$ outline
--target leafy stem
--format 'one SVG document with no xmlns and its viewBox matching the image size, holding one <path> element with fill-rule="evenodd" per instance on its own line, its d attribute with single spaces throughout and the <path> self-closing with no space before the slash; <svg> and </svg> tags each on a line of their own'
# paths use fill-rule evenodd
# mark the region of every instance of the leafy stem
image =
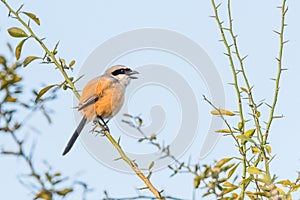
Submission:
<svg viewBox="0 0 300 200">
<path fill-rule="evenodd" d="M 1 0 L 2 3 L 6 6 L 9 11 L 9 13 L 13 15 L 27 30 L 30 33 L 30 37 L 34 38 L 40 45 L 43 48 L 47 55 L 51 57 L 52 61 L 60 71 L 63 76 L 75 95 L 79 100 L 80 96 L 78 92 L 75 87 L 74 83 L 73 83 L 71 78 L 68 75 L 64 69 L 64 68 L 57 59 L 54 52 L 50 51 L 40 38 L 36 35 L 28 24 L 20 17 L 19 12 L 20 8 L 18 11 L 14 11 L 5 0 Z"/>
<path fill-rule="evenodd" d="M 233 57 L 231 48 L 232 46 L 229 42 L 226 37 L 225 30 L 230 30 L 230 28 L 232 33 L 232 22 L 230 8 L 230 0 L 228 3 L 228 9 L 229 13 L 230 23 L 231 24 L 229 29 L 223 27 L 223 20 L 222 22 L 219 16 L 218 9 L 221 4 L 216 5 L 215 0 L 211 0 L 213 6 L 214 12 L 214 17 L 217 23 L 222 37 L 221 42 L 223 42 L 226 49 L 226 53 L 225 54 L 228 58 L 233 76 L 233 84 L 237 96 L 239 113 L 240 118 L 240 122 L 243 123 L 245 122 L 243 114 L 243 107 L 241 95 L 241 92 L 239 88 L 238 77 L 237 79 L 238 72 L 235 65 Z M 246 178 L 247 168 L 246 148 L 245 144 L 242 144 L 241 152 L 242 150 L 243 169 L 242 178 L 244 179 Z M 245 181 L 243 181 L 241 186 L 242 190 L 241 197 L 243 200 L 246 187 Z M 244 125 L 241 131 L 244 132 Z M 235 39 L 237 37 L 233 35 Z"/>
</svg>

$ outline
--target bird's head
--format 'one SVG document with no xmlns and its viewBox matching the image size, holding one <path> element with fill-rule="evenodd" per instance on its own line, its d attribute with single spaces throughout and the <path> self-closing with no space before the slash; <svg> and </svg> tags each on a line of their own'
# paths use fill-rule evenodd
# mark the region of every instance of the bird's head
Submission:
<svg viewBox="0 0 300 200">
<path fill-rule="evenodd" d="M 137 77 L 133 75 L 139 74 L 138 72 L 131 69 L 126 66 L 122 65 L 116 65 L 106 70 L 105 74 L 113 77 L 119 81 L 122 85 L 127 86 L 129 83 L 131 79 L 137 79 Z"/>
</svg>

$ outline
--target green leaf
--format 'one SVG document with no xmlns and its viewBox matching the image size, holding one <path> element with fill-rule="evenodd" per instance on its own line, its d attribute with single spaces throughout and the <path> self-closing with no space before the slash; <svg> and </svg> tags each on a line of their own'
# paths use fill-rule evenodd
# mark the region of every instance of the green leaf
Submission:
<svg viewBox="0 0 300 200">
<path fill-rule="evenodd" d="M 232 116 L 236 115 L 232 112 L 227 110 L 221 109 L 217 109 L 219 110 L 215 110 L 211 111 L 211 114 L 214 115 L 224 115 Z"/>
<path fill-rule="evenodd" d="M 11 96 L 7 96 L 4 101 L 5 102 L 16 102 L 17 100 L 17 98 Z"/>
<path fill-rule="evenodd" d="M 4 66 L 6 66 L 6 62 L 7 62 L 5 58 L 2 56 L 0 56 L 0 63 Z"/>
<path fill-rule="evenodd" d="M 247 185 L 255 178 L 251 175 L 252 176 L 250 176 L 247 178 L 242 180 L 239 184 L 240 185 L 244 184 Z"/>
<path fill-rule="evenodd" d="M 10 36 L 15 37 L 28 37 L 28 36 L 25 31 L 20 28 L 16 27 L 13 27 L 8 29 L 8 34 L 9 32 Z"/>
<path fill-rule="evenodd" d="M 221 185 L 224 187 L 233 187 L 237 188 L 239 187 L 229 182 L 226 182 Z"/>
<path fill-rule="evenodd" d="M 283 180 L 276 183 L 286 187 L 291 187 L 295 186 L 295 183 L 293 183 L 289 180 Z"/>
<path fill-rule="evenodd" d="M 259 153 L 259 154 L 263 152 L 257 147 L 251 147 L 252 153 L 253 154 Z"/>
<path fill-rule="evenodd" d="M 156 140 L 157 139 L 156 134 L 151 134 L 150 139 L 150 141 Z"/>
<path fill-rule="evenodd" d="M 236 136 L 237 138 L 242 140 L 242 144 L 245 144 L 247 141 L 252 143 L 255 144 L 256 144 L 254 140 L 250 138 L 243 134 Z"/>
<path fill-rule="evenodd" d="M 208 196 L 212 194 L 212 192 L 208 191 L 201 196 L 204 197 Z"/>
<path fill-rule="evenodd" d="M 243 137 L 243 138 L 241 138 L 242 139 L 242 144 L 245 144 L 248 141 L 251 142 L 255 144 L 255 141 L 251 139 L 253 137 L 253 134 L 255 133 L 256 129 L 252 129 L 245 132 L 243 135 L 243 136 L 240 137 Z M 243 136 L 245 136 L 244 138 Z"/>
<path fill-rule="evenodd" d="M 75 65 L 75 60 L 72 60 L 69 65 L 70 68 L 73 67 L 74 63 Z"/>
<path fill-rule="evenodd" d="M 265 175 L 264 173 L 262 178 L 256 178 L 256 180 L 265 184 L 266 185 L 274 184 L 271 182 L 273 182 L 271 177 L 266 174 Z"/>
<path fill-rule="evenodd" d="M 295 192 L 300 188 L 300 184 L 297 185 L 291 189 L 291 192 Z"/>
<path fill-rule="evenodd" d="M 236 131 L 232 131 L 228 129 L 222 129 L 214 131 L 217 133 L 231 133 Z"/>
<path fill-rule="evenodd" d="M 234 187 L 224 188 L 221 193 L 223 195 L 224 195 L 232 191 L 237 189 L 239 187 L 236 186 Z"/>
<path fill-rule="evenodd" d="M 245 132 L 244 136 L 245 135 L 250 138 L 252 137 L 255 132 L 256 129 L 253 129 L 249 130 L 246 132 Z"/>
<path fill-rule="evenodd" d="M 57 194 L 61 196 L 64 196 L 71 192 L 73 192 L 73 189 L 71 188 L 67 188 L 65 189 L 56 191 Z"/>
<path fill-rule="evenodd" d="M 155 161 L 152 161 L 149 166 L 148 168 L 150 171 L 153 167 L 155 163 L 153 162 Z"/>
<path fill-rule="evenodd" d="M 61 173 L 56 173 L 52 176 L 57 177 L 61 176 Z"/>
<path fill-rule="evenodd" d="M 260 175 L 258 174 L 263 174 L 263 171 L 259 169 L 256 167 L 250 167 L 252 166 L 248 167 L 247 172 L 248 170 L 248 173 L 253 174 Z"/>
<path fill-rule="evenodd" d="M 35 101 L 36 102 L 38 102 L 41 97 L 49 90 L 53 87 L 58 85 L 50 85 L 44 88 L 38 93 L 36 98 Z"/>
<path fill-rule="evenodd" d="M 133 118 L 133 116 L 127 113 L 126 113 L 124 114 L 123 115 L 123 116 L 131 118 Z"/>
<path fill-rule="evenodd" d="M 21 12 L 26 15 L 33 20 L 36 24 L 40 25 L 40 21 L 38 17 L 34 14 L 29 12 Z"/>
<path fill-rule="evenodd" d="M 24 43 L 27 39 L 27 38 L 23 40 L 17 45 L 17 46 L 15 50 L 15 55 L 17 60 L 19 60 L 19 59 L 21 55 L 22 48 Z"/>
<path fill-rule="evenodd" d="M 146 178 L 149 179 L 150 179 L 152 175 L 152 171 L 150 171 Z"/>
<path fill-rule="evenodd" d="M 242 87 L 240 87 L 241 90 L 247 93 L 248 93 L 248 90 L 246 88 Z"/>
<path fill-rule="evenodd" d="M 141 125 L 142 127 L 143 121 L 140 117 L 136 118 L 138 119 L 138 123 L 140 127 Z"/>
<path fill-rule="evenodd" d="M 42 191 L 38 193 L 34 199 L 35 200 L 40 199 L 47 200 L 51 200 L 52 198 L 52 197 L 51 193 L 47 190 L 42 190 Z"/>
<path fill-rule="evenodd" d="M 271 146 L 269 145 L 263 145 L 263 146 L 267 151 L 268 154 L 271 154 L 272 150 Z"/>
<path fill-rule="evenodd" d="M 223 166 L 223 165 L 233 159 L 231 158 L 224 158 L 222 159 L 216 163 L 215 167 L 219 167 Z"/>
<path fill-rule="evenodd" d="M 23 64 L 23 65 L 25 68 L 28 64 L 37 59 L 39 59 L 39 57 L 35 56 L 28 56 L 28 57 L 24 59 Z"/>
<path fill-rule="evenodd" d="M 65 67 L 66 66 L 66 62 L 65 59 L 61 58 L 59 58 L 60 63 L 62 67 Z"/>
<path fill-rule="evenodd" d="M 200 176 L 196 176 L 194 179 L 194 188 L 198 189 L 196 188 L 198 188 L 200 184 L 201 178 Z"/>
<path fill-rule="evenodd" d="M 232 164 L 225 165 L 222 167 L 220 169 L 221 172 L 226 172 L 227 171 L 235 165 L 235 164 L 232 163 Z"/>
<path fill-rule="evenodd" d="M 237 168 L 239 164 L 237 164 L 228 172 L 227 179 L 228 179 L 233 175 Z"/>
<path fill-rule="evenodd" d="M 246 122 L 242 121 L 238 123 L 238 130 L 240 130 L 241 131 L 244 127 L 244 123 Z"/>
</svg>

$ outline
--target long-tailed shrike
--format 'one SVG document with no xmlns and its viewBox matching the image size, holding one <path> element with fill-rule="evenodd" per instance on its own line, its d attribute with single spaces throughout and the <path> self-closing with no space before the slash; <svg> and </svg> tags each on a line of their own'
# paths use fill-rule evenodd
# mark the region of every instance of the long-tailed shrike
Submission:
<svg viewBox="0 0 300 200">
<path fill-rule="evenodd" d="M 87 84 L 83 89 L 78 108 L 78 112 L 79 110 L 83 116 L 83 117 L 75 131 L 69 141 L 62 155 L 64 155 L 68 153 L 72 147 L 86 123 L 92 121 L 100 119 L 104 127 L 107 127 L 104 119 L 108 120 L 118 113 L 123 104 L 125 88 L 129 83 L 131 79 L 137 79 L 134 75 L 139 73 L 123 65 L 116 65 L 106 70 L 104 74 L 91 80 Z"/>
</svg>

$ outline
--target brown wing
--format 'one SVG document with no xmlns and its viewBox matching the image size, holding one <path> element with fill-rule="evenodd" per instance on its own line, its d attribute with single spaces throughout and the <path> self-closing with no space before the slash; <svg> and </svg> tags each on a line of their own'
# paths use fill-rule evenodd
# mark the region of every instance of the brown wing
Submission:
<svg viewBox="0 0 300 200">
<path fill-rule="evenodd" d="M 114 84 L 115 80 L 111 78 L 103 76 L 102 76 L 95 78 L 88 82 L 86 86 L 84 88 L 80 99 L 79 108 L 78 108 L 81 112 L 87 119 L 89 121 L 93 120 L 96 116 L 95 103 L 100 100 L 103 96 L 104 92 L 113 84 Z"/>
</svg>

